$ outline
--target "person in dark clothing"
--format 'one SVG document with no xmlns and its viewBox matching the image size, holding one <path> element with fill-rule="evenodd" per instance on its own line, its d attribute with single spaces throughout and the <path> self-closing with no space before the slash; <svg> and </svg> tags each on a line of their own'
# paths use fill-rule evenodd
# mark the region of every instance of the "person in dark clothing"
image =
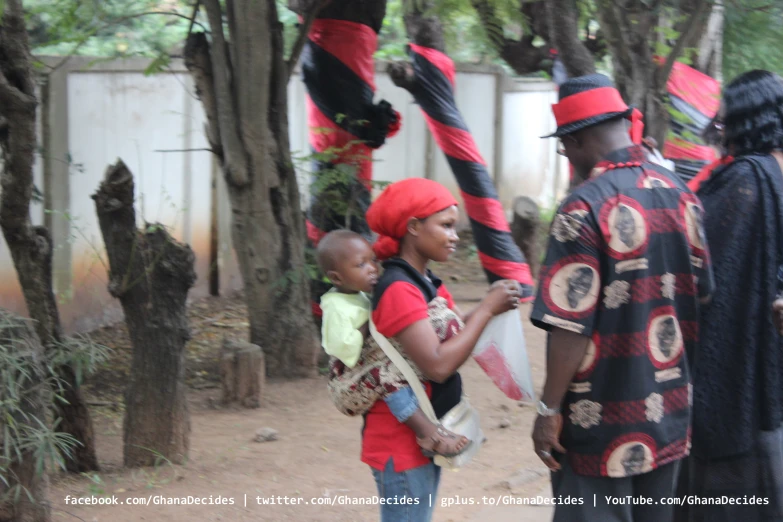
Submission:
<svg viewBox="0 0 783 522">
<path fill-rule="evenodd" d="M 640 114 L 626 105 L 607 76 L 596 74 L 567 80 L 559 89 L 560 102 L 553 107 L 558 126 L 556 133 L 580 183 L 560 205 L 552 227 L 537 296 L 531 316 L 534 325 L 549 330 L 547 374 L 532 437 L 537 454 L 550 469 L 554 496 L 583 498 L 585 503 L 555 506 L 554 522 L 670 522 L 674 507 L 660 500 L 673 495 L 680 461 L 687 456 L 690 443 L 690 390 L 687 352 L 697 344 L 700 298 L 707 299 L 713 289 L 708 247 L 699 240 L 699 226 L 692 209 L 700 204 L 678 176 L 651 161 L 641 144 Z M 653 505 L 637 506 L 608 502 L 607 497 L 653 497 Z M 626 119 L 631 119 L 631 138 Z"/>
<path fill-rule="evenodd" d="M 779 278 L 783 252 L 783 80 L 773 73 L 756 70 L 741 75 L 726 87 L 722 101 L 725 114 L 724 145 L 734 161 L 716 169 L 700 186 L 697 195 L 703 203 L 705 231 L 713 261 L 716 289 L 712 302 L 703 311 L 700 322 L 701 340 L 691 358 L 693 381 L 693 444 L 688 466 L 681 479 L 680 492 L 703 498 L 742 498 L 743 502 L 726 505 L 691 505 L 678 509 L 677 520 L 690 522 L 783 521 L 783 343 L 770 311 L 782 288 Z"/>
</svg>

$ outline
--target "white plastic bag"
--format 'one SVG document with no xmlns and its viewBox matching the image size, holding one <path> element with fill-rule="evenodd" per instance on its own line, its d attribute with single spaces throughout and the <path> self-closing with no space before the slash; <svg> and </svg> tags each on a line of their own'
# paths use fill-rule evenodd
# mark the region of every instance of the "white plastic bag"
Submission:
<svg viewBox="0 0 783 522">
<path fill-rule="evenodd" d="M 491 319 L 482 333 L 473 351 L 473 357 L 498 388 L 511 399 L 518 400 L 535 401 L 535 395 L 523 331 L 521 318 L 518 310 L 510 310 Z"/>
</svg>

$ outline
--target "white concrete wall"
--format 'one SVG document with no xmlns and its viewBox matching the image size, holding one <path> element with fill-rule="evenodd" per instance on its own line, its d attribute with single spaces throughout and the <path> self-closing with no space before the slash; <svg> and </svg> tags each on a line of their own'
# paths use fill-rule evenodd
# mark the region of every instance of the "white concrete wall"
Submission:
<svg viewBox="0 0 783 522">
<path fill-rule="evenodd" d="M 56 207 L 50 215 L 56 230 L 55 281 L 67 330 L 85 330 L 120 317 L 118 303 L 107 294 L 105 253 L 92 199 L 108 165 L 121 158 L 135 174 L 139 222 L 159 222 L 170 228 L 174 237 L 190 244 L 196 253 L 198 281 L 190 296 L 197 297 L 208 292 L 211 184 L 217 168 L 210 153 L 205 150 L 204 115 L 188 74 L 179 62 L 173 63 L 170 72 L 145 77 L 145 60 L 90 64 L 90 59 L 76 58 L 50 77 L 51 92 L 50 121 L 52 157 L 52 189 Z M 503 205 L 509 210 L 514 197 L 527 194 L 546 207 L 564 192 L 568 177 L 565 162 L 557 160 L 555 140 L 538 139 L 555 128 L 549 105 L 557 99 L 553 85 L 545 82 L 509 82 L 492 69 L 470 66 L 458 67 L 456 93 L 458 105 L 497 186 Z M 459 195 L 458 186 L 441 151 L 429 134 L 422 113 L 408 92 L 394 86 L 379 64 L 376 99 L 386 99 L 403 115 L 402 130 L 374 155 L 374 180 L 391 181 L 417 176 L 434 178 Z M 217 173 L 220 291 L 242 286 L 230 241 L 230 211 L 225 186 Z M 305 88 L 297 74 L 288 85 L 291 146 L 295 157 L 310 156 L 304 96 Z M 0 306 L 25 312 L 6 245 L 0 241 Z M 306 161 L 297 163 L 303 206 L 308 202 L 309 165 Z M 38 186 L 44 188 L 40 157 L 35 170 Z M 43 206 L 33 207 L 34 221 L 43 222 Z"/>
<path fill-rule="evenodd" d="M 510 88 L 520 89 L 504 93 L 504 105 L 502 143 L 503 156 L 502 173 L 497 183 L 501 202 L 505 208 L 510 209 L 514 198 L 521 195 L 532 197 L 543 208 L 552 208 L 564 195 L 568 187 L 569 173 L 567 160 L 556 153 L 557 139 L 541 139 L 541 137 L 552 133 L 557 128 L 551 110 L 551 105 L 557 102 L 557 92 L 551 89 L 545 90 L 536 87 L 535 83 L 518 82 Z"/>
</svg>

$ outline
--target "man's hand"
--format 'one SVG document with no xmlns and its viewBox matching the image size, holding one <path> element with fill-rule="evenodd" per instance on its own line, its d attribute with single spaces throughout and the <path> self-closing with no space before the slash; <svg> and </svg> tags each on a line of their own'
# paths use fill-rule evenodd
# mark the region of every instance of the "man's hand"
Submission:
<svg viewBox="0 0 783 522">
<path fill-rule="evenodd" d="M 563 454 L 567 452 L 561 445 L 559 441 L 563 420 L 562 415 L 558 415 L 547 417 L 539 415 L 535 422 L 532 437 L 536 453 L 550 470 L 558 472 L 561 468 L 559 464 L 554 458 L 551 453 L 553 449 Z"/>
<path fill-rule="evenodd" d="M 772 310 L 773 318 L 773 322 L 776 328 L 782 336 L 783 334 L 783 298 L 777 298 L 773 303 Z"/>
</svg>

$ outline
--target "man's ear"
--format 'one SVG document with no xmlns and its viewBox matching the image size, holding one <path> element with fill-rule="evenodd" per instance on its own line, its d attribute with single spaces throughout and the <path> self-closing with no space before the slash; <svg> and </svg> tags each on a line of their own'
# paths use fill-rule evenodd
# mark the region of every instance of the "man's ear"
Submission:
<svg viewBox="0 0 783 522">
<path fill-rule="evenodd" d="M 407 225 L 407 232 L 415 237 L 419 235 L 419 233 L 422 223 L 422 221 L 416 218 L 410 218 Z"/>
<path fill-rule="evenodd" d="M 333 285 L 338 286 L 342 285 L 343 283 L 343 279 L 339 272 L 338 272 L 334 270 L 329 270 L 326 274 L 329 279 L 332 283 Z"/>
</svg>

